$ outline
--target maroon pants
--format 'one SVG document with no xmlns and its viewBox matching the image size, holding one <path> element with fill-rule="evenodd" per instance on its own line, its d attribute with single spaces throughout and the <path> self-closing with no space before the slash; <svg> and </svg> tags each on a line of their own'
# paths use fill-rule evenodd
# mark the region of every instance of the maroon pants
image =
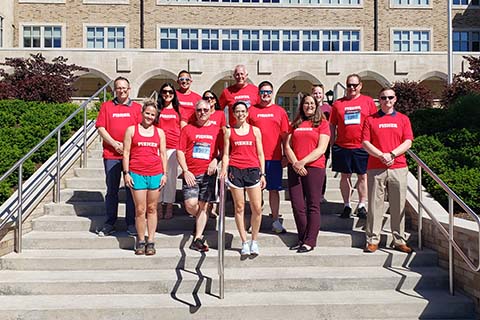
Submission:
<svg viewBox="0 0 480 320">
<path fill-rule="evenodd" d="M 322 192 L 322 188 L 325 177 L 325 168 L 306 167 L 308 174 L 304 176 L 297 175 L 290 165 L 288 167 L 288 185 L 291 202 L 298 233 L 299 242 L 314 247 L 316 246 L 317 238 L 320 227 L 320 200 Z"/>
</svg>

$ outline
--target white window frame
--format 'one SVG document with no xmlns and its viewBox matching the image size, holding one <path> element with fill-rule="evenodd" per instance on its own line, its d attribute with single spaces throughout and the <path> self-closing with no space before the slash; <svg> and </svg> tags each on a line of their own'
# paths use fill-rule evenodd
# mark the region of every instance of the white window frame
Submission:
<svg viewBox="0 0 480 320">
<path fill-rule="evenodd" d="M 129 48 L 129 30 L 127 24 L 114 24 L 92 23 L 85 24 L 83 26 L 83 44 L 84 48 L 88 49 L 101 50 L 121 50 Z M 108 46 L 109 42 L 108 31 L 109 28 L 124 28 L 124 48 L 109 48 Z M 103 48 L 88 48 L 88 28 L 103 28 L 104 33 L 103 40 Z"/>
<path fill-rule="evenodd" d="M 85 4 L 106 5 L 128 5 L 130 4 L 130 0 L 83 0 L 82 3 Z"/>
<path fill-rule="evenodd" d="M 180 31 L 180 44 L 179 49 L 184 50 L 199 50 L 201 45 L 200 40 L 200 36 L 201 30 L 197 28 L 181 28 Z M 184 41 L 188 41 L 188 47 L 186 48 L 185 49 L 183 45 Z M 194 43 L 196 43 L 196 48 L 192 48 Z M 195 35 L 196 33 L 196 38 L 193 38 L 192 35 Z M 184 36 L 186 33 L 187 37 L 185 39 Z"/>
<path fill-rule="evenodd" d="M 409 53 L 407 52 L 416 53 L 433 52 L 433 44 L 434 42 L 433 37 L 433 33 L 432 29 L 424 28 L 417 28 L 413 29 L 409 28 L 391 28 L 390 31 L 390 48 L 391 52 L 404 53 Z M 428 44 L 428 50 L 426 51 L 414 51 L 413 48 L 414 40 L 413 38 L 414 32 L 427 32 L 429 37 Z M 395 43 L 394 45 L 395 40 L 394 38 L 395 32 L 408 32 L 409 34 L 409 49 L 408 51 L 398 50 L 400 51 L 395 51 Z"/>
<path fill-rule="evenodd" d="M 180 30 L 181 28 L 165 26 L 160 26 L 162 25 L 157 24 L 156 28 L 157 32 L 157 48 L 161 50 L 176 50 L 180 50 L 180 45 L 179 41 L 181 37 Z M 169 37 L 165 40 L 167 40 L 169 44 L 168 47 L 170 48 L 162 48 L 161 44 L 162 38 L 162 29 L 167 29 L 169 34 Z M 170 38 L 170 35 L 171 29 L 176 30 L 177 33 L 176 38 Z M 174 39 L 176 39 L 176 47 L 175 49 L 171 49 L 170 46 L 170 42 Z"/>
<path fill-rule="evenodd" d="M 433 5 L 432 4 L 433 0 L 390 0 L 390 5 L 389 3 L 390 8 L 407 9 L 433 9 Z M 427 3 L 422 3 L 422 2 L 426 2 Z M 452 1 L 454 0 L 449 0 Z"/>
<path fill-rule="evenodd" d="M 217 6 L 221 7 L 224 6 L 251 7 L 274 8 L 272 7 L 289 8 L 296 7 L 312 9 L 310 8 L 363 8 L 364 4 L 364 0 L 278 0 L 278 2 L 273 2 L 274 0 L 199 0 L 156 0 L 156 5 L 161 6 L 187 6 L 191 5 L 210 6 Z"/>
<path fill-rule="evenodd" d="M 65 32 L 66 29 L 65 24 L 51 23 L 37 23 L 39 22 L 32 23 L 24 22 L 19 25 L 19 43 L 21 48 L 29 48 L 52 49 L 56 49 L 65 48 L 66 35 Z M 40 28 L 40 47 L 24 47 L 24 29 L 27 27 L 36 27 Z M 45 27 L 60 27 L 60 39 L 61 43 L 60 47 L 45 47 Z"/>
<path fill-rule="evenodd" d="M 241 51 L 252 52 L 258 52 L 262 51 L 262 33 L 260 29 L 242 29 L 241 32 Z M 249 49 L 245 49 L 244 42 L 250 43 L 249 44 L 250 48 Z M 254 43 L 257 43 L 258 49 L 252 49 Z M 252 38 L 252 35 L 258 36 L 256 39 Z"/>
<path fill-rule="evenodd" d="M 211 28 L 199 28 L 200 32 L 200 41 L 199 39 L 200 44 L 199 48 L 203 51 L 220 51 L 221 47 L 221 29 Z M 208 44 L 208 49 L 203 49 L 203 43 L 204 41 L 208 41 L 209 45 Z M 216 43 L 216 49 L 212 49 L 212 43 Z M 208 33 L 208 37 L 204 37 L 204 33 Z M 211 34 L 216 34 L 216 38 L 211 36 L 213 35 Z"/>
<path fill-rule="evenodd" d="M 242 50 L 241 45 L 242 40 L 241 33 L 241 29 L 237 28 L 221 28 L 220 37 L 220 50 L 223 51 L 238 52 Z M 224 41 L 228 41 L 229 43 L 230 49 L 224 49 L 223 45 Z M 232 49 L 232 45 L 235 41 L 238 42 L 238 50 L 234 49 Z M 238 36 L 236 39 L 231 37 L 233 34 L 237 34 Z"/>
<path fill-rule="evenodd" d="M 456 9 L 480 9 L 480 1 L 478 0 L 467 0 L 467 4 L 454 4 L 453 0 L 449 0 L 452 1 L 452 6 Z M 473 1 L 478 1 L 478 3 L 476 4 L 472 4 Z"/>
<path fill-rule="evenodd" d="M 20 4 L 24 3 L 22 4 L 65 4 L 66 2 L 66 0 L 18 0 L 18 3 Z"/>
<path fill-rule="evenodd" d="M 302 52 L 302 37 L 303 33 L 302 30 L 290 29 L 282 29 L 281 32 L 281 51 L 288 52 Z M 293 49 L 295 43 L 297 43 L 298 49 L 296 50 Z M 289 47 L 287 50 L 285 44 L 287 43 Z"/>
</svg>

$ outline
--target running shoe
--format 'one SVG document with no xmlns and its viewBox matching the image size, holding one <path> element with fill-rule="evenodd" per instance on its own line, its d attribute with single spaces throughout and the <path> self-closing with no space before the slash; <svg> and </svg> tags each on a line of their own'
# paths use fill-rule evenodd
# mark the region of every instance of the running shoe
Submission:
<svg viewBox="0 0 480 320">
<path fill-rule="evenodd" d="M 113 226 L 108 224 L 105 224 L 102 228 L 97 231 L 97 233 L 99 237 L 103 237 L 108 236 L 114 233 L 114 231 L 115 231 Z"/>
<path fill-rule="evenodd" d="M 272 224 L 272 231 L 278 234 L 285 233 L 286 231 L 281 222 L 279 221 L 281 220 L 275 220 Z"/>
<path fill-rule="evenodd" d="M 207 244 L 206 243 L 205 239 L 196 238 L 192 243 L 190 247 L 193 250 L 201 252 L 205 252 L 209 251 L 209 248 Z"/>
<path fill-rule="evenodd" d="M 259 249 L 258 244 L 256 240 L 251 240 L 250 245 L 250 254 L 253 256 L 258 256 L 259 254 Z"/>
</svg>

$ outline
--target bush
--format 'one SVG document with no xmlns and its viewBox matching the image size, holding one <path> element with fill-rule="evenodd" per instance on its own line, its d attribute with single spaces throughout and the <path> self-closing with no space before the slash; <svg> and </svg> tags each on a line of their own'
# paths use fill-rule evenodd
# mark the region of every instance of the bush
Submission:
<svg viewBox="0 0 480 320">
<path fill-rule="evenodd" d="M 403 113 L 408 115 L 417 110 L 422 109 L 427 109 L 432 107 L 433 103 L 433 95 L 431 91 L 426 87 L 418 82 L 405 80 L 401 82 L 395 82 L 393 85 L 393 89 L 395 92 L 397 97 L 397 101 L 395 105 L 395 109 Z"/>
<path fill-rule="evenodd" d="M 93 107 L 88 109 L 87 114 L 87 118 L 93 120 L 95 120 L 97 118 L 101 105 L 104 101 L 112 100 L 114 98 L 112 93 L 107 91 L 106 90 L 106 94 L 103 93 L 99 94 L 99 101 L 97 101 L 95 102 Z"/>
<path fill-rule="evenodd" d="M 1 176 L 73 112 L 78 108 L 78 105 L 69 103 L 61 104 L 54 104 L 34 102 L 28 102 L 17 100 L 0 100 L 0 123 L 2 123 L 0 130 L 0 174 Z M 38 167 L 52 155 L 56 152 L 57 141 L 55 136 L 29 158 L 25 163 L 23 169 L 23 178 L 25 179 L 32 175 L 36 168 Z M 4 202 L 11 194 L 17 185 L 18 179 L 18 174 L 17 172 L 9 176 L 6 182 L 0 184 L 0 203 Z M 61 139 L 63 143 L 77 130 L 83 125 L 81 114 L 70 121 L 62 130 Z"/>
<path fill-rule="evenodd" d="M 0 69 L 0 99 L 19 99 L 27 101 L 65 102 L 69 102 L 74 91 L 73 83 L 78 77 L 74 76 L 74 72 L 81 71 L 88 71 L 88 69 L 72 64 L 67 64 L 67 59 L 61 56 L 53 59 L 51 63 L 47 62 L 45 58 L 40 54 L 31 54 L 29 58 L 6 58 L 4 63 L 0 63 L 13 69 L 13 73 L 7 73 L 4 69 Z"/>
<path fill-rule="evenodd" d="M 454 76 L 452 84 L 447 85 L 444 90 L 442 94 L 442 105 L 447 108 L 453 105 L 456 101 L 458 99 L 464 96 L 469 95 L 475 94 L 480 95 L 480 57 L 464 56 L 463 58 L 469 62 L 469 70 L 460 73 Z"/>
</svg>

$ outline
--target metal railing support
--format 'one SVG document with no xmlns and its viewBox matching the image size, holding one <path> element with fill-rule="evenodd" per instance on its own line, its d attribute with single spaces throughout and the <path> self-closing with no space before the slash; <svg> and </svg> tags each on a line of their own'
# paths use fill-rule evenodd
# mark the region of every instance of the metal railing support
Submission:
<svg viewBox="0 0 480 320">
<path fill-rule="evenodd" d="M 57 154 L 56 175 L 56 188 L 55 201 L 53 202 L 59 203 L 60 201 L 61 181 L 61 129 L 57 131 Z"/>
<path fill-rule="evenodd" d="M 83 155 L 81 163 L 81 168 L 86 168 L 87 166 L 87 105 L 85 104 L 83 112 L 83 144 L 82 151 Z"/>
<path fill-rule="evenodd" d="M 418 178 L 417 179 L 418 185 L 417 189 L 418 195 L 418 217 L 419 221 L 418 222 L 418 246 L 421 251 L 423 248 L 422 230 L 423 228 L 423 209 L 421 204 L 423 200 L 422 193 L 422 170 L 421 166 L 418 166 L 417 170 L 417 174 Z"/>
<path fill-rule="evenodd" d="M 225 179 L 221 177 L 220 181 L 219 200 L 219 207 L 218 230 L 218 263 L 219 285 L 219 298 L 224 300 L 224 262 L 225 240 Z"/>
<path fill-rule="evenodd" d="M 449 290 L 451 295 L 454 295 L 454 252 L 453 248 L 454 236 L 454 214 L 453 216 L 454 210 L 454 205 L 452 197 L 448 196 L 449 226 Z"/>
<path fill-rule="evenodd" d="M 20 253 L 22 252 L 22 248 L 23 218 L 23 176 L 23 164 L 20 164 L 18 168 L 18 206 L 16 226 L 15 243 L 15 247 L 14 249 L 16 253 Z"/>
</svg>

